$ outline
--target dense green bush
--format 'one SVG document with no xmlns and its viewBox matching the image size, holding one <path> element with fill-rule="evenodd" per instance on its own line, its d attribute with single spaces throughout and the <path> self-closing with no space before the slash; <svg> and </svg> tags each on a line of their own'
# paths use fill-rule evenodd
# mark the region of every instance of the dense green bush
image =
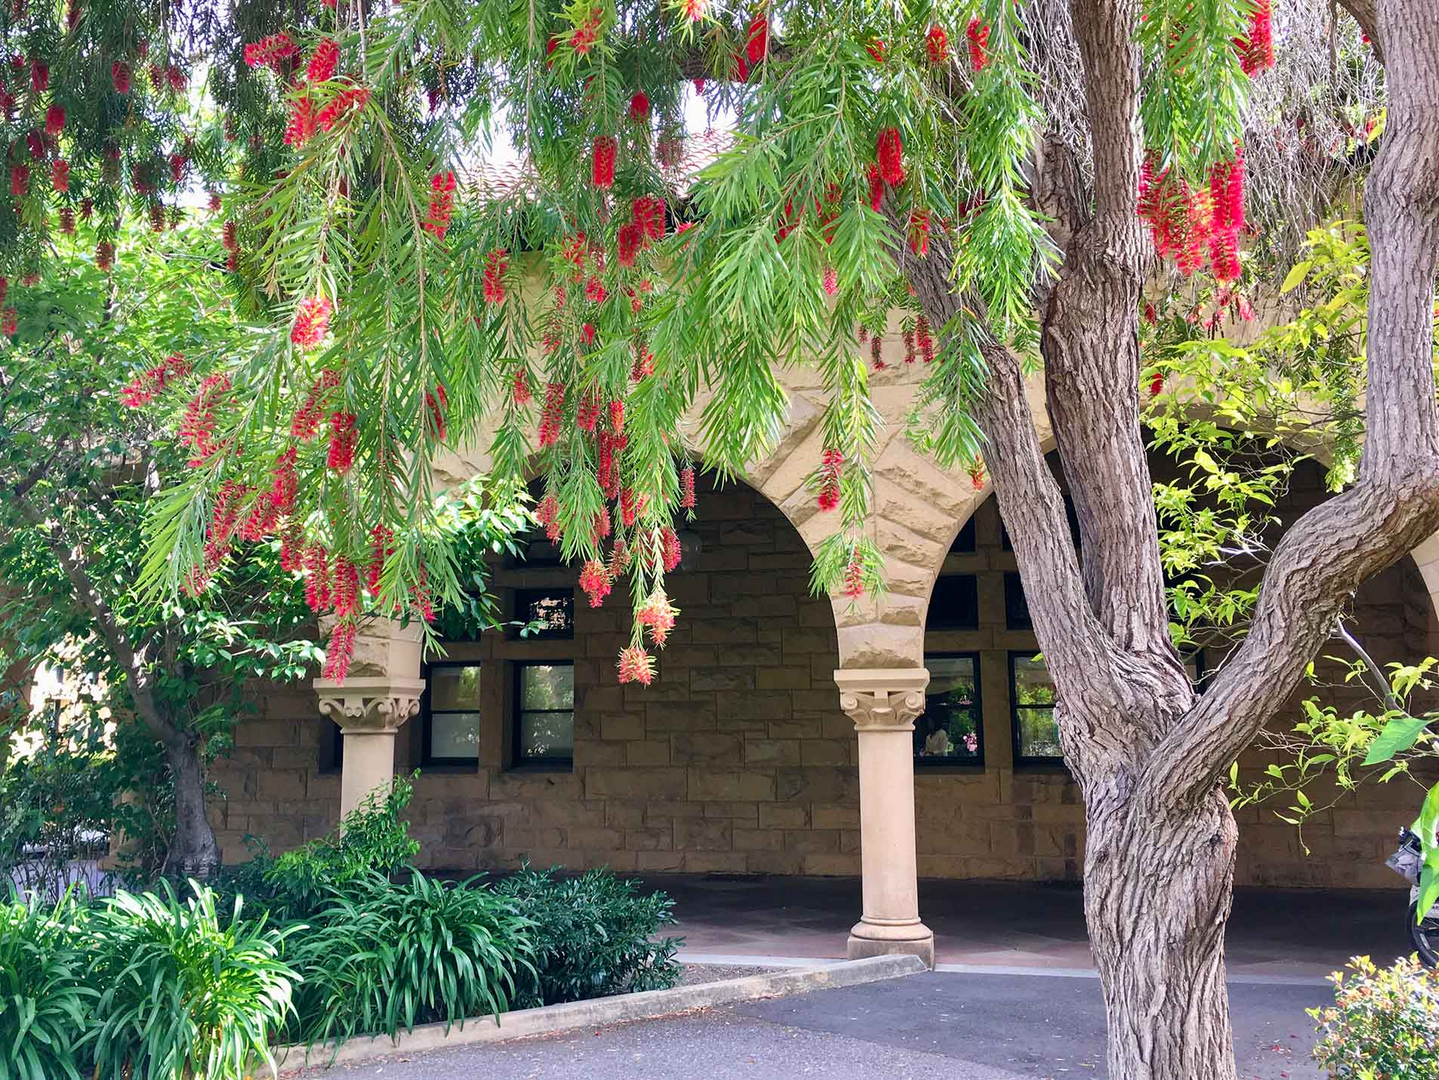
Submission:
<svg viewBox="0 0 1439 1080">
<path fill-rule="evenodd" d="M 448 1025 L 476 1015 L 501 1013 L 512 1007 L 517 986 L 533 979 L 531 927 L 511 899 L 468 882 L 455 886 L 417 873 L 405 884 L 394 884 L 378 875 L 350 881 L 345 892 L 334 891 L 314 915 L 309 931 L 297 937 L 290 957 L 305 979 L 297 994 L 298 1036 L 307 1043 L 347 1039 L 358 1034 L 393 1034 L 418 1024 L 441 1021 Z"/>
<path fill-rule="evenodd" d="M 290 1013 L 295 972 L 281 957 L 285 937 L 301 928 L 282 930 L 267 927 L 264 916 L 251 923 L 241 917 L 241 904 L 225 919 L 217 914 L 213 892 L 192 882 L 193 897 L 182 902 L 166 882 L 159 893 L 120 894 L 101 902 L 88 919 L 92 957 L 88 979 L 98 994 L 93 1011 L 90 1051 L 100 1077 L 144 1077 L 148 1080 L 237 1080 L 248 1075 L 245 1066 L 252 1056 L 272 1066 L 269 1039 Z"/>
<path fill-rule="evenodd" d="M 86 1019 L 97 994 L 85 984 L 86 962 L 81 950 L 86 910 L 68 893 L 54 907 L 35 900 L 0 906 L 0 1080 L 80 1080 Z"/>
<path fill-rule="evenodd" d="M 639 893 L 635 882 L 618 879 L 609 870 L 595 869 L 577 877 L 557 877 L 554 869 L 539 872 L 526 866 L 497 886 L 500 894 L 514 898 L 535 927 L 537 983 L 528 988 L 524 1004 L 547 1004 L 674 986 L 681 970 L 674 957 L 681 938 L 653 939 L 660 928 L 674 924 L 673 901 L 664 892 Z"/>
<path fill-rule="evenodd" d="M 1439 1075 L 1439 975 L 1422 967 L 1416 958 L 1401 959 L 1389 968 L 1378 969 L 1366 955 L 1350 960 L 1348 976 L 1338 971 L 1330 977 L 1335 987 L 1335 1006 L 1308 1010 L 1320 1037 L 1314 1052 L 1315 1059 L 1329 1071 L 1329 1077 L 1344 1080 L 1430 1080 Z"/>
</svg>

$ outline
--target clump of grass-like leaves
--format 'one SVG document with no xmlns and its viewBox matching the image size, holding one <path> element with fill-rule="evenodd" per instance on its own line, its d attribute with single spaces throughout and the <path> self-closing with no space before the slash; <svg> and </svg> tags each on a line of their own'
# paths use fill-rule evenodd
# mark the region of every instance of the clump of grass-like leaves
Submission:
<svg viewBox="0 0 1439 1080">
<path fill-rule="evenodd" d="M 32 896 L 29 901 L 0 905 L 0 1080 L 81 1080 L 87 1015 L 97 995 L 85 985 L 86 961 L 81 945 L 86 909 L 69 892 L 52 906 Z"/>
</svg>

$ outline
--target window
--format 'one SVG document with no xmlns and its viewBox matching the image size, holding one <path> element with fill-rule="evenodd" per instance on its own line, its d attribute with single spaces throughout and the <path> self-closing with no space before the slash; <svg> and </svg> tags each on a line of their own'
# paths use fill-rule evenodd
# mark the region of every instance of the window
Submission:
<svg viewBox="0 0 1439 1080">
<path fill-rule="evenodd" d="M 1016 572 L 1006 572 L 1004 576 L 1006 627 L 1012 631 L 1028 631 L 1034 629 L 1024 592 L 1020 574 Z"/>
<path fill-rule="evenodd" d="M 429 666 L 426 691 L 422 703 L 423 741 L 423 760 L 425 765 L 472 765 L 477 763 L 481 713 L 481 666 L 471 663 L 436 663 Z"/>
<path fill-rule="evenodd" d="M 574 637 L 574 590 L 546 590 L 522 589 L 516 591 L 515 621 L 522 625 L 515 630 L 517 635 L 526 627 L 534 627 L 528 634 L 522 634 L 527 640 L 542 639 L 566 639 Z"/>
<path fill-rule="evenodd" d="M 926 654 L 925 662 L 931 676 L 925 698 L 925 712 L 915 721 L 914 752 L 916 765 L 983 764 L 982 721 L 979 679 L 979 655 L 974 653 L 961 654 Z"/>
<path fill-rule="evenodd" d="M 958 533 L 949 550 L 953 553 L 964 554 L 973 553 L 977 550 L 975 517 L 973 513 Z"/>
<path fill-rule="evenodd" d="M 1207 681 L 1208 671 L 1203 648 L 1180 655 L 1192 685 L 1196 693 L 1202 693 Z"/>
<path fill-rule="evenodd" d="M 926 620 L 926 630 L 978 629 L 977 577 L 972 574 L 958 575 L 942 575 L 937 579 L 930 599 Z"/>
<path fill-rule="evenodd" d="M 516 665 L 514 761 L 516 765 L 571 765 L 573 761 L 574 733 L 574 667 L 571 661 L 520 663 Z"/>
<path fill-rule="evenodd" d="M 1012 652 L 1009 656 L 1011 704 L 1016 765 L 1049 764 L 1063 764 L 1054 714 L 1056 692 L 1043 661 L 1030 653 Z"/>
</svg>

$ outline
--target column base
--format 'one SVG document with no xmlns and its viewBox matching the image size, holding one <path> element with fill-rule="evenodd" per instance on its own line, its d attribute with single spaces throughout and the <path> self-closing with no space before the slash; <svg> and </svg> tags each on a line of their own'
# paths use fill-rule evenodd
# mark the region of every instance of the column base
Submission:
<svg viewBox="0 0 1439 1080">
<path fill-rule="evenodd" d="M 934 933 L 920 921 L 900 925 L 872 923 L 863 920 L 853 926 L 847 944 L 847 958 L 852 960 L 881 955 L 908 954 L 919 956 L 929 968 L 933 969 L 935 962 Z"/>
</svg>

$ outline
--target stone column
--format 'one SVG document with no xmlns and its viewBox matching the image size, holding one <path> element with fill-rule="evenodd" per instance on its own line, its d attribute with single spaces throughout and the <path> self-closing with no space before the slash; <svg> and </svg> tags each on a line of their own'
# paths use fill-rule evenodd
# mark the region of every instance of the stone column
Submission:
<svg viewBox="0 0 1439 1080">
<path fill-rule="evenodd" d="M 892 953 L 911 953 L 919 956 L 932 967 L 934 963 L 934 933 L 920 920 L 918 905 L 913 756 L 913 720 L 924 711 L 924 692 L 930 677 L 925 668 L 835 670 L 834 677 L 840 691 L 840 707 L 855 723 L 858 741 L 863 907 L 862 919 L 851 929 L 847 951 L 849 959 Z"/>
<path fill-rule="evenodd" d="M 350 673 L 343 682 L 319 678 L 313 680 L 320 712 L 331 717 L 343 730 L 343 756 L 341 772 L 341 818 L 356 808 L 370 791 L 391 781 L 394 775 L 395 735 L 406 720 L 418 713 L 424 682 L 420 677 L 420 636 L 418 626 L 403 627 L 395 620 L 375 619 L 365 624 L 357 637 Z"/>
</svg>

